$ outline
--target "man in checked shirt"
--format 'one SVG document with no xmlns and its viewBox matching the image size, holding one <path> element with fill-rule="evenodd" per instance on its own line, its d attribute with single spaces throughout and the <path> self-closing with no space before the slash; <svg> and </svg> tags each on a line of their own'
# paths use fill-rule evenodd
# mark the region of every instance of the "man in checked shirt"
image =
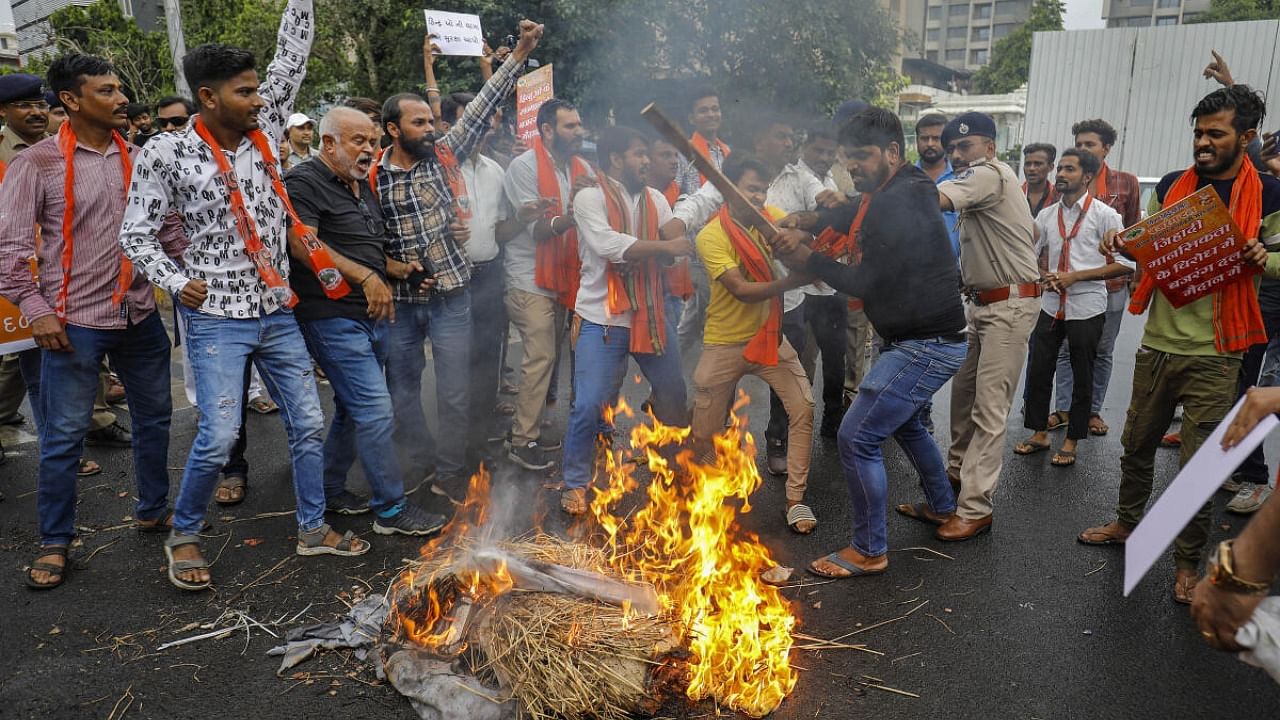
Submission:
<svg viewBox="0 0 1280 720">
<path fill-rule="evenodd" d="M 469 198 L 459 197 L 452 186 L 461 184 L 460 166 L 477 148 L 490 126 L 490 118 L 514 87 L 517 76 L 542 35 L 543 26 L 524 19 L 519 26 L 520 39 L 506 62 L 495 72 L 449 131 L 438 138 L 433 131 L 435 118 L 426 100 L 415 94 L 398 94 L 386 100 L 382 113 L 384 129 L 393 142 L 376 168 L 375 186 L 387 228 L 387 273 L 391 277 L 396 319 L 390 330 L 387 377 L 396 419 L 394 439 L 406 475 L 434 479 L 432 491 L 458 500 L 465 490 L 470 368 L 471 325 L 470 294 L 471 263 L 464 246 L 470 234 L 460 214 L 469 215 Z M 432 341 L 440 438 L 437 444 L 427 426 L 421 398 L 421 381 L 425 363 L 424 341 Z M 457 174 L 455 183 L 450 183 L 450 165 Z"/>
</svg>

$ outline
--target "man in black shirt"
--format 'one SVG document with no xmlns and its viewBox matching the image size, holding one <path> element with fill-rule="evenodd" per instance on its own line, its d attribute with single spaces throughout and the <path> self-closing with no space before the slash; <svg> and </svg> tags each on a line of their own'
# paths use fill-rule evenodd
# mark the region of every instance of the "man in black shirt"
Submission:
<svg viewBox="0 0 1280 720">
<path fill-rule="evenodd" d="M 300 218 L 326 247 L 351 289 L 344 297 L 329 299 L 307 262 L 308 252 L 297 238 L 290 236 L 291 285 L 300 300 L 294 311 L 309 349 L 327 376 L 335 393 L 335 414 L 324 448 L 326 508 L 345 515 L 375 511 L 374 531 L 380 534 L 430 535 L 442 529 L 446 518 L 426 512 L 406 499 L 401 470 L 392 444 L 393 410 L 384 372 L 388 346 L 388 322 L 394 319 L 394 306 L 385 275 L 383 216 L 367 179 L 379 136 L 369 118 L 355 109 L 339 107 L 330 111 L 320 123 L 322 146 L 317 161 L 297 164 L 285 177 L 288 193 Z M 358 440 L 360 461 L 373 492 L 368 500 L 345 489 L 346 474 L 355 460 Z"/>
<path fill-rule="evenodd" d="M 893 435 L 919 472 L 927 502 L 896 507 L 904 515 L 941 526 L 957 507 L 939 449 L 921 421 L 921 412 L 937 390 L 959 370 L 967 351 L 956 261 L 938 204 L 935 183 L 924 171 L 904 161 L 904 137 L 899 118 L 884 109 L 870 108 L 855 116 L 839 133 L 839 143 L 861 198 L 855 207 L 800 214 L 783 220 L 783 225 L 819 231 L 818 240 L 799 230 L 783 230 L 774 241 L 774 249 L 788 266 L 813 274 L 839 291 L 862 300 L 868 318 L 885 341 L 879 358 L 866 376 L 840 427 L 838 438 L 841 461 L 854 506 L 852 543 L 810 564 L 811 572 L 837 578 L 883 573 L 888 566 L 885 510 L 886 476 L 880 444 Z M 811 241 L 821 252 L 806 247 Z"/>
</svg>

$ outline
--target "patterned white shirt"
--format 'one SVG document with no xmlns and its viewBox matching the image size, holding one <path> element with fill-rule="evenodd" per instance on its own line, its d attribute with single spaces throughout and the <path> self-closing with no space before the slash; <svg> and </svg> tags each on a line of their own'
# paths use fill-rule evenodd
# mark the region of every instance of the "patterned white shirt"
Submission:
<svg viewBox="0 0 1280 720">
<path fill-rule="evenodd" d="M 200 311 L 211 315 L 240 319 L 255 318 L 272 313 L 282 306 L 267 290 L 235 226 L 228 194 L 209 146 L 194 132 L 194 121 L 180 132 L 159 134 L 148 143 L 136 161 L 120 236 L 122 250 L 153 283 L 176 294 L 193 278 L 207 282 L 208 295 Z M 285 143 L 285 124 L 304 78 L 314 31 L 313 0 L 289 0 L 281 19 L 276 52 L 258 92 L 267 103 L 259 115 L 259 126 L 270 142 L 278 163 L 280 147 Z M 287 282 L 289 273 L 286 212 L 275 192 L 263 157 L 246 136 L 234 151 L 223 150 L 232 165 L 247 207 L 271 262 Z M 183 256 L 186 268 L 181 268 L 164 254 L 154 235 L 170 210 L 178 213 L 190 242 Z"/>
</svg>

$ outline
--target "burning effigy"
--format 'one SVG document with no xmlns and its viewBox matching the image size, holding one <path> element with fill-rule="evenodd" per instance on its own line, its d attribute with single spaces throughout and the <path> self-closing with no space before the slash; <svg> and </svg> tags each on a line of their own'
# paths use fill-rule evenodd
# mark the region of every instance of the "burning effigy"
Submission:
<svg viewBox="0 0 1280 720">
<path fill-rule="evenodd" d="M 631 430 L 629 448 L 601 452 L 590 511 L 574 542 L 539 533 L 515 539 L 495 538 L 489 530 L 488 474 L 474 476 L 469 494 L 448 528 L 405 567 L 392 586 L 386 630 L 391 643 L 471 675 L 477 683 L 467 691 L 497 704 L 512 704 L 519 716 L 537 718 L 617 718 L 654 714 L 671 698 L 706 699 L 757 718 L 773 711 L 796 685 L 789 657 L 795 620 L 785 599 L 759 576 L 776 565 L 761 541 L 738 525 L 739 514 L 751 511 L 749 497 L 760 484 L 754 442 L 736 413 L 730 426 L 714 440 L 714 451 L 697 454 L 685 447 L 688 429 L 665 426 L 651 417 Z M 623 404 L 616 413 L 632 416 Z"/>
</svg>

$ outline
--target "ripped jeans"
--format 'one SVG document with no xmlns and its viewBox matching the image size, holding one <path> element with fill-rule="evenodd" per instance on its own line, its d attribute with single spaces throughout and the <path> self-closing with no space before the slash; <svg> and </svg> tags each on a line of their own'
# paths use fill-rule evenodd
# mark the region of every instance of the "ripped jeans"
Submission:
<svg viewBox="0 0 1280 720">
<path fill-rule="evenodd" d="M 220 472 L 228 460 L 239 431 L 245 388 L 245 363 L 254 360 L 271 397 L 279 399 L 288 439 L 297 509 L 296 514 L 300 530 L 312 530 L 324 524 L 323 451 L 324 419 L 317 392 L 312 361 L 293 313 L 281 310 L 256 319 L 236 319 L 212 316 L 180 306 L 186 332 L 186 352 L 195 378 L 200 415 L 197 433 L 190 452 L 175 507 L 174 530 L 180 534 L 198 534 Z"/>
</svg>

